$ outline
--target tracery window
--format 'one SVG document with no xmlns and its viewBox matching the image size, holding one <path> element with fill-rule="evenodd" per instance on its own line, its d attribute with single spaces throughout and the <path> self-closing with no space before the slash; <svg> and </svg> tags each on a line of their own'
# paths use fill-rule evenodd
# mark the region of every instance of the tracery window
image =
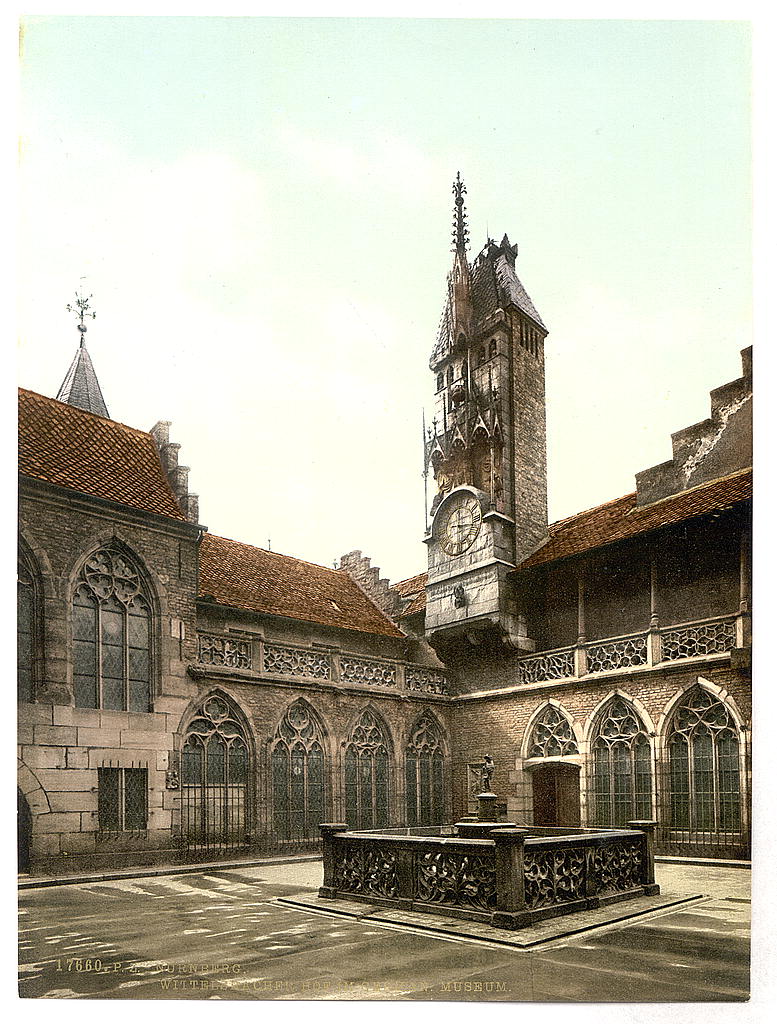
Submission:
<svg viewBox="0 0 777 1024">
<path fill-rule="evenodd" d="M 593 784 L 595 825 L 622 825 L 631 820 L 646 820 L 652 817 L 652 776 L 650 746 L 646 731 L 629 704 L 618 696 L 608 704 L 599 719 L 596 738 L 593 743 Z"/>
<path fill-rule="evenodd" d="M 151 607 L 143 588 L 138 570 L 129 557 L 115 548 L 105 547 L 87 558 L 75 587 L 72 603 L 73 617 L 73 675 L 76 707 L 149 712 L 151 697 Z"/>
<path fill-rule="evenodd" d="M 27 702 L 33 700 L 35 687 L 34 675 L 36 638 L 36 595 L 32 572 L 23 560 L 19 557 L 17 573 L 17 700 Z"/>
<path fill-rule="evenodd" d="M 406 808 L 408 825 L 431 825 L 444 823 L 445 817 L 445 761 L 442 735 L 436 721 L 425 712 L 419 718 L 413 728 L 405 753 Z"/>
<path fill-rule="evenodd" d="M 740 789 L 739 742 L 736 725 L 724 704 L 701 687 L 696 685 L 683 699 L 673 716 L 668 742 L 670 789 L 670 822 L 673 827 L 698 831 L 738 831 L 740 827 Z"/>
<path fill-rule="evenodd" d="M 325 760 L 322 730 L 306 702 L 299 700 L 288 708 L 276 731 L 271 756 L 272 770 L 274 830 L 277 838 L 284 840 L 318 839 L 319 833 L 318 825 L 325 819 Z"/>
<path fill-rule="evenodd" d="M 547 757 L 572 755 L 578 753 L 578 747 L 568 720 L 554 706 L 548 705 L 534 725 L 528 757 Z"/>
<path fill-rule="evenodd" d="M 249 821 L 249 804 L 248 793 L 250 760 L 248 745 L 244 730 L 226 699 L 215 694 L 206 700 L 188 727 L 181 758 L 181 788 L 182 830 L 189 846 L 217 846 L 232 847 L 244 844 L 247 840 Z"/>
<path fill-rule="evenodd" d="M 345 795 L 346 821 L 351 828 L 365 829 L 388 826 L 389 790 L 389 753 L 390 745 L 386 728 L 374 712 L 367 708 L 360 716 L 347 741 L 345 752 Z"/>
</svg>

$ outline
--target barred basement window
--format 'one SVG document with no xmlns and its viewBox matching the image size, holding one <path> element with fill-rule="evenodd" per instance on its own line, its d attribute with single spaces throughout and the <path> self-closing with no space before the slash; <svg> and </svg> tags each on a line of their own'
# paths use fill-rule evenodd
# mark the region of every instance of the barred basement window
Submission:
<svg viewBox="0 0 777 1024">
<path fill-rule="evenodd" d="M 432 717 L 424 712 L 414 726 L 405 753 L 406 807 L 408 825 L 431 825 L 442 824 L 445 819 L 445 798 L 444 783 L 445 777 L 443 744 L 440 729 Z"/>
<path fill-rule="evenodd" d="M 593 784 L 595 825 L 620 826 L 631 820 L 646 820 L 652 818 L 652 776 L 650 747 L 646 732 L 631 707 L 622 698 L 615 698 L 602 713 L 593 747 Z"/>
<path fill-rule="evenodd" d="M 670 827 L 700 832 L 738 832 L 741 824 L 740 801 L 739 742 L 735 724 L 724 704 L 697 685 L 684 698 L 674 714 L 668 746 L 670 782 Z"/>
<path fill-rule="evenodd" d="M 346 821 L 351 828 L 364 829 L 388 826 L 389 786 L 389 742 L 386 728 L 374 712 L 367 709 L 361 715 L 350 736 L 345 753 L 345 785 Z"/>
<path fill-rule="evenodd" d="M 106 832 L 141 831 L 147 829 L 147 768 L 99 768 L 98 773 L 98 822 L 100 831 Z"/>
<path fill-rule="evenodd" d="M 116 549 L 104 548 L 87 558 L 73 594 L 73 675 L 76 707 L 147 712 L 151 709 L 150 633 L 151 615 L 149 602 L 143 591 L 138 571 L 130 559 Z"/>
<path fill-rule="evenodd" d="M 34 699 L 34 656 L 36 641 L 36 607 L 34 583 L 32 573 L 19 558 L 17 573 L 17 700 L 28 702 Z"/>
<path fill-rule="evenodd" d="M 271 756 L 272 772 L 274 830 L 277 838 L 284 840 L 303 840 L 318 839 L 319 825 L 325 818 L 325 789 L 323 731 L 306 702 L 299 700 L 288 708 L 277 730 Z"/>
</svg>

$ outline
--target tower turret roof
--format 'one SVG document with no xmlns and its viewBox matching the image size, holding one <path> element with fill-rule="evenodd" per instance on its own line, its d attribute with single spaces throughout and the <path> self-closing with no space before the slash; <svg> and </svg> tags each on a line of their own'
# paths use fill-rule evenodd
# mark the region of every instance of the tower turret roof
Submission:
<svg viewBox="0 0 777 1024">
<path fill-rule="evenodd" d="M 109 419 L 109 413 L 90 357 L 82 337 L 80 345 L 56 396 L 56 400 Z"/>
</svg>

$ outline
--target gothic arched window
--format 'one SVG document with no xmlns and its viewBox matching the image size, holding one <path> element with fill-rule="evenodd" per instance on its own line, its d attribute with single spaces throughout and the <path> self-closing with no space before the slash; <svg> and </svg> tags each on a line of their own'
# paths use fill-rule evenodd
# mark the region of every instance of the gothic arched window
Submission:
<svg viewBox="0 0 777 1024">
<path fill-rule="evenodd" d="M 443 823 L 445 818 L 445 762 L 442 736 L 438 725 L 430 715 L 423 713 L 415 723 L 405 753 L 406 808 L 408 825 L 433 825 Z"/>
<path fill-rule="evenodd" d="M 250 757 L 245 731 L 227 700 L 215 694 L 207 699 L 188 726 L 181 759 L 181 799 L 182 833 L 189 847 L 217 847 L 226 849 L 244 845 L 248 842 Z"/>
<path fill-rule="evenodd" d="M 287 709 L 276 731 L 271 756 L 273 796 L 273 818 L 276 837 L 282 840 L 318 839 L 319 825 L 325 818 L 325 760 L 322 730 L 306 703 L 300 699 Z"/>
<path fill-rule="evenodd" d="M 449 365 L 447 372 L 447 379 L 448 385 L 452 385 L 454 378 L 454 370 L 453 365 Z"/>
<path fill-rule="evenodd" d="M 346 744 L 345 755 L 345 820 L 351 828 L 366 829 L 388 826 L 389 794 L 389 754 L 390 744 L 385 726 L 373 711 L 366 709 L 360 716 Z"/>
<path fill-rule="evenodd" d="M 72 600 L 73 622 L 73 676 L 76 706 L 138 712 L 150 712 L 151 687 L 151 607 L 143 588 L 138 570 L 129 557 L 117 549 L 107 547 L 99 550 L 87 558 L 76 582 Z"/>
<path fill-rule="evenodd" d="M 478 365 L 481 365 L 486 362 L 487 358 L 485 345 L 481 345 L 479 349 L 478 358 Z"/>
<path fill-rule="evenodd" d="M 609 703 L 600 716 L 593 744 L 593 788 L 595 825 L 622 825 L 631 820 L 646 820 L 652 817 L 652 776 L 650 746 L 646 731 L 629 704 L 619 696 Z"/>
<path fill-rule="evenodd" d="M 18 560 L 17 577 L 17 700 L 26 702 L 33 701 L 35 690 L 35 658 L 38 639 L 37 621 L 38 605 L 33 572 L 21 556 Z"/>
<path fill-rule="evenodd" d="M 672 827 L 699 831 L 738 831 L 740 827 L 740 790 L 739 743 L 736 725 L 724 704 L 701 687 L 697 686 L 684 696 L 674 713 L 668 741 L 670 784 L 670 822 Z"/>
<path fill-rule="evenodd" d="M 549 705 L 535 723 L 532 733 L 528 756 L 529 758 L 573 755 L 578 753 L 578 747 L 568 720 L 554 706 Z"/>
<path fill-rule="evenodd" d="M 444 384 L 445 382 L 444 378 L 444 374 L 438 372 L 437 377 L 436 385 L 437 384 L 436 390 L 439 392 L 443 390 Z"/>
<path fill-rule="evenodd" d="M 495 357 L 498 353 L 498 344 L 496 339 L 492 338 L 489 343 L 489 359 Z"/>
</svg>

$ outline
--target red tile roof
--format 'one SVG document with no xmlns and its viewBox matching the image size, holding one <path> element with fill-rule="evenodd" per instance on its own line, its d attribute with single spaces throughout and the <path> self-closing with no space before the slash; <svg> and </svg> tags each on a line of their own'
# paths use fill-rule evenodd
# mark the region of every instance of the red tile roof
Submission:
<svg viewBox="0 0 777 1024">
<path fill-rule="evenodd" d="M 748 468 L 644 506 L 636 506 L 636 492 L 631 493 L 548 526 L 550 538 L 546 544 L 523 562 L 514 572 L 519 573 L 525 569 L 575 555 L 663 527 L 672 525 L 702 514 L 724 511 L 752 497 L 752 469 Z M 402 618 L 424 611 L 426 602 L 425 590 L 426 574 L 422 574 L 394 586 L 401 596 L 414 598 L 402 613 Z"/>
<path fill-rule="evenodd" d="M 550 540 L 523 562 L 516 571 L 568 557 L 650 531 L 675 524 L 702 514 L 725 510 L 737 503 L 752 497 L 752 469 L 748 468 L 643 506 L 636 506 L 636 492 L 552 524 L 549 528 Z"/>
<path fill-rule="evenodd" d="M 401 613 L 401 617 L 409 616 L 425 609 L 426 601 L 425 588 L 427 576 L 425 572 L 399 582 L 391 587 L 404 599 L 410 599 L 410 602 Z"/>
<path fill-rule="evenodd" d="M 187 518 L 179 506 L 162 466 L 155 443 L 150 434 L 27 390 L 19 388 L 19 470 L 21 474 L 85 494 L 183 521 Z"/>
<path fill-rule="evenodd" d="M 404 637 L 403 633 L 377 608 L 346 573 L 206 533 L 200 547 L 200 569 L 199 598 L 212 598 L 223 605 L 346 629 L 393 637 Z"/>
</svg>

